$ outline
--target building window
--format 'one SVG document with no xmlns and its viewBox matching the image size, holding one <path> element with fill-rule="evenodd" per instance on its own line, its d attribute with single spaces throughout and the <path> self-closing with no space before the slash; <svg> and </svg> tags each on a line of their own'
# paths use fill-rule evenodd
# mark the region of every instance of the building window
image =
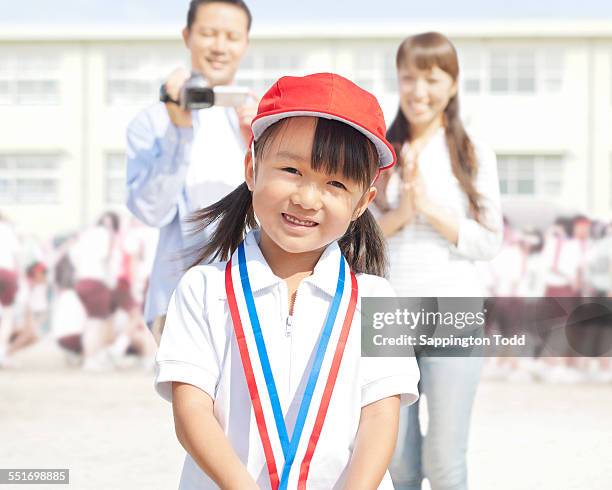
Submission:
<svg viewBox="0 0 612 490">
<path fill-rule="evenodd" d="M 475 48 L 467 48 L 459 51 L 460 61 L 460 75 L 462 82 L 463 89 L 466 94 L 479 94 L 482 90 L 482 70 L 483 66 L 482 51 Z"/>
<path fill-rule="evenodd" d="M 180 63 L 180 57 L 168 52 L 152 52 L 124 51 L 108 53 L 107 61 L 106 100 L 109 105 L 140 105 L 150 103 L 157 99 L 159 92 L 159 87 L 168 76 Z"/>
<path fill-rule="evenodd" d="M 542 68 L 539 72 L 538 86 L 538 90 L 543 93 L 550 93 L 559 92 L 562 87 L 564 64 L 564 57 L 562 49 L 552 48 L 547 48 L 539 52 L 539 57 Z"/>
<path fill-rule="evenodd" d="M 56 155 L 0 155 L 0 203 L 9 205 L 20 204 L 58 204 L 60 200 L 60 184 L 61 180 L 60 157 Z"/>
<path fill-rule="evenodd" d="M 126 199 L 125 181 L 126 163 L 126 158 L 124 153 L 118 152 L 114 152 L 106 154 L 105 197 L 106 203 L 110 205 L 119 204 L 124 204 Z"/>
<path fill-rule="evenodd" d="M 242 62 L 236 76 L 236 83 L 241 86 L 247 87 L 258 94 L 262 94 L 268 90 L 281 76 L 289 75 L 294 76 L 299 76 L 304 74 L 304 60 L 302 55 L 290 50 L 263 48 L 254 53 L 248 52 Z"/>
<path fill-rule="evenodd" d="M 385 75 L 385 68 L 381 59 L 381 53 L 373 50 L 358 49 L 353 52 L 353 63 L 352 78 L 355 83 L 362 88 L 370 92 L 375 92 L 379 87 L 378 85 L 381 74 Z M 384 81 L 380 80 L 381 84 Z"/>
<path fill-rule="evenodd" d="M 461 85 L 466 95 L 491 93 L 495 95 L 522 94 L 529 95 L 536 94 L 553 94 L 561 91 L 563 82 L 564 62 L 564 53 L 562 49 L 554 46 L 546 46 L 528 49 L 515 46 L 488 47 L 480 45 L 469 44 L 459 48 Z"/>
<path fill-rule="evenodd" d="M 561 194 L 562 186 L 563 158 L 558 155 L 499 155 L 498 160 L 500 187 L 502 194 L 507 195 L 550 197 L 555 198 Z"/>
<path fill-rule="evenodd" d="M 381 44 L 370 48 L 360 47 L 352 48 L 352 68 L 348 75 L 351 80 L 361 87 L 377 96 L 397 95 L 399 90 L 398 78 L 396 64 L 396 46 L 385 44 Z"/>
<path fill-rule="evenodd" d="M 489 86 L 492 93 L 535 93 L 535 57 L 532 51 L 525 50 L 515 51 L 494 49 L 490 53 L 490 82 Z"/>
<path fill-rule="evenodd" d="M 383 70 L 384 82 L 383 84 L 385 93 L 397 94 L 398 90 L 398 80 L 396 62 L 396 54 L 393 50 L 388 50 L 383 56 Z"/>
<path fill-rule="evenodd" d="M 59 56 L 51 53 L 43 54 L 18 53 L 13 52 L 0 52 L 0 104 L 7 105 L 55 105 L 60 103 L 60 73 L 61 69 Z"/>
</svg>

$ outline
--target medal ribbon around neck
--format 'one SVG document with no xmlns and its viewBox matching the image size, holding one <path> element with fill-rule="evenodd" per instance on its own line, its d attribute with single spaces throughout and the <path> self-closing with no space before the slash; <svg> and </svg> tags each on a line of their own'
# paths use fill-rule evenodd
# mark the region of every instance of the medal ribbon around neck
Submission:
<svg viewBox="0 0 612 490">
<path fill-rule="evenodd" d="M 257 313 L 249 279 L 243 242 L 238 249 L 238 257 L 240 277 L 252 329 L 271 407 L 285 460 L 280 480 L 253 369 L 236 299 L 231 271 L 232 259 L 228 261 L 225 273 L 225 282 L 230 312 L 259 432 L 262 443 L 271 484 L 273 490 L 283 490 L 287 488 L 290 471 L 293 464 L 327 348 L 336 319 L 345 284 L 345 258 L 340 256 L 339 272 L 336 291 L 330 306 L 317 348 L 315 357 L 299 409 L 291 439 L 289 439 L 278 395 Z M 351 296 L 334 356 L 305 456 L 300 466 L 299 481 L 299 488 L 305 488 L 310 463 L 319 438 L 333 391 L 354 314 L 358 294 L 356 277 L 351 270 Z"/>
</svg>

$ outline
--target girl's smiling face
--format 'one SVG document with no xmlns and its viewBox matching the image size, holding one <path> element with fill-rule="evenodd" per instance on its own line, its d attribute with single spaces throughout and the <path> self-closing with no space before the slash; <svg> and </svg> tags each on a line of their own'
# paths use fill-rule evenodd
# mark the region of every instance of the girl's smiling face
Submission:
<svg viewBox="0 0 612 490">
<path fill-rule="evenodd" d="M 317 117 L 291 117 L 284 122 L 265 147 L 261 156 L 257 158 L 254 171 L 250 152 L 245 160 L 245 176 L 248 187 L 253 193 L 253 207 L 262 230 L 277 246 L 289 253 L 301 253 L 322 250 L 330 243 L 342 237 L 352 221 L 361 215 L 376 195 L 376 189 L 370 185 L 364 190 L 363 184 L 355 180 L 349 179 L 340 172 L 328 173 L 322 169 L 314 170 L 311 164 Z"/>
</svg>

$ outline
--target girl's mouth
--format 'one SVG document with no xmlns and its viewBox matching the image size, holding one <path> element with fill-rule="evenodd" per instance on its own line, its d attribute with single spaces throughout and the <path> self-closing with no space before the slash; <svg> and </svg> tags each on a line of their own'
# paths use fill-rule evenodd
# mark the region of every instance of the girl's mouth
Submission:
<svg viewBox="0 0 612 490">
<path fill-rule="evenodd" d="M 296 226 L 309 227 L 313 227 L 319 225 L 316 222 L 308 220 L 299 219 L 296 217 L 285 213 L 281 213 L 285 221 L 292 225 Z"/>
</svg>

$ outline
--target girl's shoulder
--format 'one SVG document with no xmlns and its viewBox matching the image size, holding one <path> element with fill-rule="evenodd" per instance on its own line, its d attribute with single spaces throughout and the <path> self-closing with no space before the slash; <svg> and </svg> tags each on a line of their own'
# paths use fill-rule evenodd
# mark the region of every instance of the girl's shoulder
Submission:
<svg viewBox="0 0 612 490">
<path fill-rule="evenodd" d="M 358 273 L 356 276 L 358 282 L 359 294 L 362 297 L 396 297 L 396 292 L 386 278 L 370 274 L 362 273 Z"/>
<path fill-rule="evenodd" d="M 213 299 L 220 296 L 225 298 L 225 270 L 227 261 L 196 265 L 190 268 L 184 273 L 179 282 L 176 290 L 190 291 L 200 298 L 208 298 Z"/>
</svg>

